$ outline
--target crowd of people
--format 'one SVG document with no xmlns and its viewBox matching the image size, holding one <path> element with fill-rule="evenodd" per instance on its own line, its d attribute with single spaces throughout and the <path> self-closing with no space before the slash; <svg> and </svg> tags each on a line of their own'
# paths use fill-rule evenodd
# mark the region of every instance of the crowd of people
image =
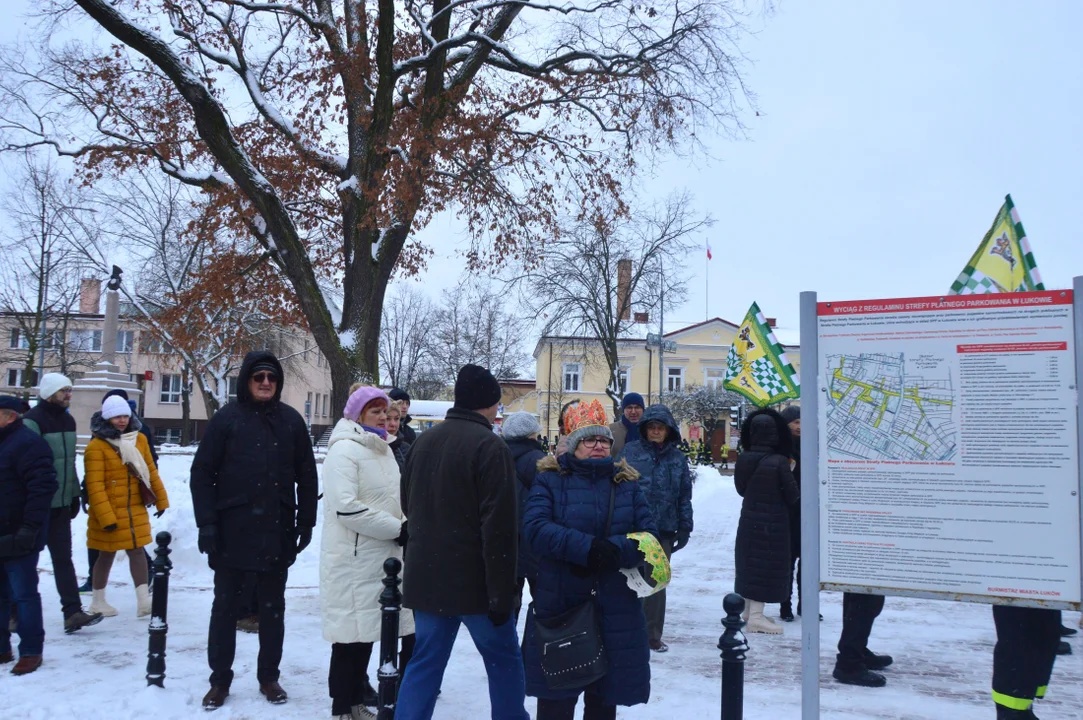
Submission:
<svg viewBox="0 0 1083 720">
<path fill-rule="evenodd" d="M 382 627 L 379 600 L 387 558 L 404 562 L 398 667 L 403 674 L 394 715 L 400 720 L 431 719 L 457 633 L 465 625 L 485 665 L 493 718 L 526 720 L 525 697 L 537 697 L 537 720 L 571 720 L 582 696 L 585 720 L 613 720 L 617 707 L 649 702 L 651 654 L 668 652 L 664 637 L 669 557 L 689 545 L 694 531 L 690 459 L 677 422 L 665 404 L 646 405 L 640 393 L 627 392 L 613 424 L 598 401 L 569 403 L 562 409 L 555 452 L 549 453 L 536 417 L 523 411 L 505 416 L 499 436 L 493 431 L 501 400 L 501 386 L 487 369 L 468 364 L 458 372 L 453 405 L 443 422 L 417 436 L 409 426 L 409 394 L 355 383 L 332 432 L 323 466 L 321 496 L 311 437 L 300 413 L 280 401 L 286 374 L 274 354 L 263 350 L 246 355 L 239 373 L 237 399 L 212 416 L 192 463 L 190 483 L 200 553 L 206 553 L 215 584 L 207 640 L 210 687 L 201 703 L 207 711 L 222 707 L 230 694 L 238 628 L 259 632 L 256 681 L 264 698 L 277 705 L 289 699 L 279 680 L 284 636 L 285 591 L 289 568 L 311 542 L 320 500 L 324 511 L 320 551 L 320 608 L 323 638 L 330 644 L 328 682 L 331 715 L 340 720 L 373 718 L 377 697 L 367 672 Z M 110 391 L 91 420 L 81 487 L 77 477 L 71 380 L 52 373 L 41 378 L 39 403 L 32 409 L 15 397 L 0 396 L 0 618 L 13 617 L 10 626 L 0 626 L 0 663 L 15 662 L 11 632 L 20 636 L 14 675 L 34 672 L 42 663 L 44 633 L 37 570 L 38 553 L 48 547 L 67 633 L 118 615 L 106 598 L 107 580 L 117 552 L 126 553 L 137 599 L 137 617 L 151 614 L 146 547 L 151 541 L 150 508 L 158 518 L 170 507 L 151 439 L 123 390 Z M 735 590 L 746 599 L 745 619 L 748 632 L 778 634 L 783 630 L 764 609 L 778 603 L 780 621 L 794 621 L 792 594 L 795 567 L 800 593 L 800 407 L 753 411 L 743 423 L 733 482 L 743 503 L 734 550 Z M 1059 612 L 999 606 L 993 609 L 999 638 L 994 656 L 994 694 L 999 718 L 1034 718 L 1030 704 L 1045 693 L 1062 632 Z M 879 688 L 893 659 L 867 648 L 874 620 L 884 608 L 883 596 L 846 593 L 834 678 L 843 683 Z M 86 514 L 92 605 L 83 610 L 72 557 L 71 522 L 82 507 Z M 525 611 L 522 643 L 515 628 Z"/>
</svg>

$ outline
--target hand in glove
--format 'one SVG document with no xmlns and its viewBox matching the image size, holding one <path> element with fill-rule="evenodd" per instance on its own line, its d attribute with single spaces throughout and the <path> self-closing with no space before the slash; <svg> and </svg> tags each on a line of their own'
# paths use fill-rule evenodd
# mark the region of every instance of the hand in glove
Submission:
<svg viewBox="0 0 1083 720">
<path fill-rule="evenodd" d="M 588 555 L 587 566 L 592 573 L 601 574 L 620 570 L 620 549 L 612 542 L 599 538 L 593 538 Z"/>
<path fill-rule="evenodd" d="M 13 546 L 15 551 L 20 554 L 33 552 L 37 537 L 38 529 L 24 525 L 19 528 L 13 537 Z"/>
<path fill-rule="evenodd" d="M 688 544 L 690 537 L 690 533 L 686 532 L 679 532 L 677 536 L 676 541 L 672 549 L 672 552 L 676 552 L 684 548 Z"/>
<path fill-rule="evenodd" d="M 165 509 L 158 511 L 154 513 L 155 518 L 161 518 L 165 511 Z"/>
<path fill-rule="evenodd" d="M 118 526 L 116 523 L 113 523 L 108 525 L 103 528 L 106 532 L 112 532 L 117 530 Z"/>
<path fill-rule="evenodd" d="M 217 529 L 215 525 L 207 525 L 199 528 L 197 542 L 199 552 L 205 554 L 215 554 L 217 551 Z"/>
<path fill-rule="evenodd" d="M 406 547 L 409 537 L 408 529 L 406 520 L 402 524 L 399 537 L 394 541 L 401 547 Z"/>
<path fill-rule="evenodd" d="M 488 614 L 488 618 L 494 627 L 501 627 L 509 621 L 511 617 L 511 612 L 502 612 L 490 611 Z"/>
<path fill-rule="evenodd" d="M 70 506 L 70 510 L 71 518 L 74 519 L 78 515 L 80 507 L 80 498 L 76 498 L 72 500 Z"/>
<path fill-rule="evenodd" d="M 311 543 L 312 537 L 312 528 L 297 528 L 297 553 L 299 554 Z"/>
</svg>

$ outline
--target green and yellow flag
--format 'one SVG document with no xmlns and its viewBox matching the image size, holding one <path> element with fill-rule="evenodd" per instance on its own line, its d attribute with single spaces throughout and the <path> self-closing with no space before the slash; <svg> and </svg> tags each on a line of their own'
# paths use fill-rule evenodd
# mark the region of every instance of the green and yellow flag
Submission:
<svg viewBox="0 0 1083 720">
<path fill-rule="evenodd" d="M 789 399 L 800 398 L 800 387 L 797 371 L 788 359 L 784 349 L 777 340 L 757 304 L 753 303 L 739 329 L 728 354 L 724 388 L 740 393 L 758 407 L 764 407 Z"/>
<path fill-rule="evenodd" d="M 958 295 L 1014 292 L 1040 291 L 1045 289 L 1038 271 L 1034 257 L 1016 209 L 1010 195 L 1008 195 L 991 228 L 958 278 L 952 285 L 949 293 Z"/>
</svg>

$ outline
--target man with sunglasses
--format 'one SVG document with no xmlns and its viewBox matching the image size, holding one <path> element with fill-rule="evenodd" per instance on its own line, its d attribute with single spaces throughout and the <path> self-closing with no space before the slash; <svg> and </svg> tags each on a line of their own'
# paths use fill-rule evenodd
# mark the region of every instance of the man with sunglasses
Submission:
<svg viewBox="0 0 1083 720">
<path fill-rule="evenodd" d="M 287 702 L 287 695 L 278 682 L 284 635 L 284 594 L 289 567 L 311 540 L 317 512 L 317 474 L 311 440 L 301 414 L 280 400 L 285 376 L 278 359 L 267 350 L 248 353 L 239 372 L 237 399 L 216 413 L 210 421 L 193 462 L 190 482 L 196 521 L 199 528 L 198 545 L 214 572 L 214 597 L 211 613 L 208 644 L 211 688 L 202 701 L 207 711 L 221 707 L 229 694 L 236 643 L 236 626 L 239 601 L 247 573 L 254 573 L 259 604 L 259 654 L 256 671 L 260 691 L 273 705 Z"/>
</svg>

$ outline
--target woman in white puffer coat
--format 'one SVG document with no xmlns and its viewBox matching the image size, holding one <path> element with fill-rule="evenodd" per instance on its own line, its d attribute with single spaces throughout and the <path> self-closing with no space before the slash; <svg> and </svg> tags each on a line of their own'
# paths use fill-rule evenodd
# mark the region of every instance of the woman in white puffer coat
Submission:
<svg viewBox="0 0 1083 720">
<path fill-rule="evenodd" d="M 324 512 L 320 570 L 320 597 L 323 638 L 332 643 L 329 682 L 333 716 L 347 720 L 373 716 L 364 706 L 372 704 L 375 694 L 367 677 L 367 666 L 381 631 L 381 611 L 378 599 L 382 591 L 383 564 L 391 556 L 401 560 L 406 539 L 405 520 L 400 507 L 400 477 L 398 464 L 387 441 L 386 422 L 389 399 L 379 388 L 363 386 L 351 393 L 342 418 L 334 427 L 323 466 Z M 414 632 L 412 613 L 404 608 L 400 616 L 400 670 L 404 668 L 413 650 Z"/>
</svg>

